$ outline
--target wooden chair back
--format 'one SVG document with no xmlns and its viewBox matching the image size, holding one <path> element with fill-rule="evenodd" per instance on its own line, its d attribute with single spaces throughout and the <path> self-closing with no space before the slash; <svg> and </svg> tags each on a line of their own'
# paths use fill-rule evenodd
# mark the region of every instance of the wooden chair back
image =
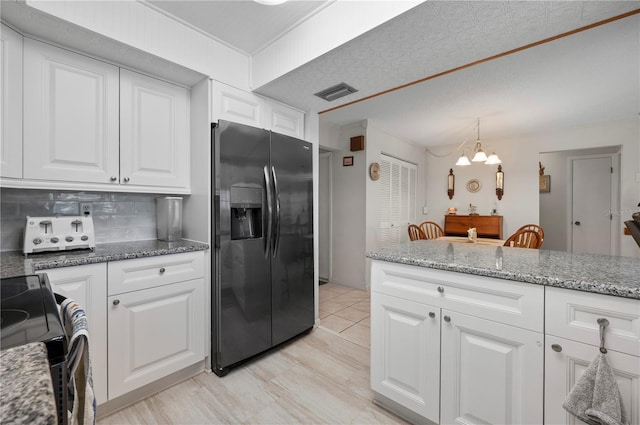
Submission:
<svg viewBox="0 0 640 425">
<path fill-rule="evenodd" d="M 427 239 L 426 235 L 424 233 L 420 228 L 420 227 L 414 224 L 410 224 L 408 227 L 408 234 L 411 241 L 413 241 L 421 239 Z"/>
<path fill-rule="evenodd" d="M 444 231 L 441 226 L 434 222 L 430 221 L 425 221 L 420 224 L 419 227 L 425 235 L 426 239 L 435 239 L 439 237 L 444 236 Z"/>
<path fill-rule="evenodd" d="M 516 233 L 523 230 L 532 230 L 537 232 L 538 234 L 539 242 L 540 246 L 542 245 L 544 238 L 544 232 L 543 228 L 538 225 L 534 224 L 526 224 L 518 229 Z"/>
<path fill-rule="evenodd" d="M 511 246 L 515 247 L 524 248 L 539 249 L 542 244 L 542 242 L 537 231 L 531 230 L 519 230 L 508 238 L 505 242 L 503 246 Z"/>
</svg>

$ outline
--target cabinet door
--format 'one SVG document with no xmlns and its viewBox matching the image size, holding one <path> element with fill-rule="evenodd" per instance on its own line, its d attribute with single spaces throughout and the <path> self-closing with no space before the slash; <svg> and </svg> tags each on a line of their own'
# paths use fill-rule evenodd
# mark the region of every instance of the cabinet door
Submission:
<svg viewBox="0 0 640 425">
<path fill-rule="evenodd" d="M 598 347 L 555 337 L 547 335 L 545 344 L 545 424 L 585 424 L 567 411 L 561 406 L 571 389 L 591 362 L 599 353 Z M 609 350 L 607 354 L 607 358 L 613 369 L 626 411 L 629 424 L 640 424 L 640 357 L 624 354 Z M 555 352 L 551 347 L 555 343 L 561 348 L 561 352 Z"/>
<path fill-rule="evenodd" d="M 302 112 L 279 103 L 268 100 L 266 102 L 266 128 L 278 133 L 286 135 L 300 139 L 304 139 L 304 113 Z"/>
<path fill-rule="evenodd" d="M 120 75 L 120 184 L 173 187 L 189 187 L 190 136 L 189 125 L 189 93 L 187 89 L 121 68 Z"/>
<path fill-rule="evenodd" d="M 0 131 L 0 171 L 2 177 L 22 178 L 22 106 L 23 98 L 22 93 L 23 83 L 23 39 L 21 35 L 2 24 L 0 34 L 1 47 L 2 73 L 0 79 L 0 84 L 2 127 Z"/>
<path fill-rule="evenodd" d="M 108 318 L 109 322 L 108 337 L 109 392 L 109 398 L 112 399 L 184 368 L 204 359 L 204 279 L 201 278 L 174 284 L 112 296 L 108 298 Z"/>
<path fill-rule="evenodd" d="M 377 293 L 372 291 L 371 296 L 371 386 L 374 391 L 396 402 L 418 414 L 434 422 L 439 422 L 440 343 L 440 315 L 439 308 Z"/>
<path fill-rule="evenodd" d="M 97 404 L 107 402 L 107 323 L 106 310 L 107 286 L 106 263 L 96 264 L 52 269 L 39 271 L 39 273 L 46 273 L 53 288 L 54 292 L 76 301 L 85 309 L 89 328 L 89 349 L 92 366 L 92 372 L 94 388 Z"/>
<path fill-rule="evenodd" d="M 119 169 L 118 98 L 118 68 L 100 61 L 43 43 L 26 38 L 24 44 L 24 178 L 35 179 L 116 184 Z"/>
<path fill-rule="evenodd" d="M 212 108 L 212 121 L 216 122 L 221 119 L 229 121 L 261 128 L 265 128 L 265 100 L 262 98 L 251 93 L 243 91 L 227 85 L 214 81 L 213 85 Z"/>
<path fill-rule="evenodd" d="M 441 424 L 541 424 L 543 417 L 543 335 L 538 333 L 442 309 L 441 390 Z"/>
</svg>

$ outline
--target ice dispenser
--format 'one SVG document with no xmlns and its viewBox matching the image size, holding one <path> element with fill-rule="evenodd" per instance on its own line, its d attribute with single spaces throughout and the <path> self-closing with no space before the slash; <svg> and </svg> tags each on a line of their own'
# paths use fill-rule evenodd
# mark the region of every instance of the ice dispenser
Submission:
<svg viewBox="0 0 640 425">
<path fill-rule="evenodd" d="M 230 192 L 231 222 L 231 240 L 259 238 L 262 238 L 262 208 L 263 190 L 259 187 L 252 187 L 232 186 Z"/>
</svg>

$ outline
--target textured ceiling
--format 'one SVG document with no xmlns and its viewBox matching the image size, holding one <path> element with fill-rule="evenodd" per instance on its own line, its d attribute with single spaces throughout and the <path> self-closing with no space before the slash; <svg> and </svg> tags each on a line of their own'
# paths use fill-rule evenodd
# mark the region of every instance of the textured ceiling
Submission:
<svg viewBox="0 0 640 425">
<path fill-rule="evenodd" d="M 147 0 L 147 3 L 170 14 L 212 36 L 229 44 L 249 54 L 255 54 L 269 43 L 288 31 L 321 8 L 327 5 L 329 1 L 292 1 L 279 5 L 269 6 L 246 0 Z"/>
<path fill-rule="evenodd" d="M 598 59 L 593 64 L 588 56 L 564 60 L 564 54 L 589 47 L 589 43 L 567 44 L 593 32 L 598 35 L 598 28 L 544 46 L 564 46 L 570 50 L 552 50 L 553 57 L 545 57 L 546 47 L 536 47 L 490 64 L 475 67 L 322 115 L 321 120 L 342 124 L 368 118 L 383 129 L 397 136 L 421 144 L 429 145 L 459 142 L 458 129 L 472 127 L 476 117 L 483 119 L 483 128 L 496 130 L 495 137 L 530 131 L 534 115 L 549 115 L 554 127 L 571 125 L 587 118 L 581 112 L 590 111 L 589 117 L 603 117 L 630 113 L 630 106 L 638 114 L 637 92 L 631 91 L 638 86 L 638 16 L 625 20 L 633 24 L 625 33 L 630 39 L 626 47 L 604 46 L 602 50 L 612 49 L 619 54 L 618 63 Z M 551 1 L 543 2 L 429 1 L 301 67 L 257 89 L 260 93 L 306 110 L 321 111 L 481 59 L 551 37 L 640 8 L 640 2 Z M 342 80 L 360 91 L 330 103 L 311 95 Z M 582 87 L 572 81 L 589 82 L 596 87 Z M 555 83 L 551 86 L 544 86 L 544 76 Z M 608 97 L 599 85 L 615 93 Z M 625 42 L 613 35 L 612 43 Z M 605 100 L 616 101 L 606 105 Z"/>
</svg>

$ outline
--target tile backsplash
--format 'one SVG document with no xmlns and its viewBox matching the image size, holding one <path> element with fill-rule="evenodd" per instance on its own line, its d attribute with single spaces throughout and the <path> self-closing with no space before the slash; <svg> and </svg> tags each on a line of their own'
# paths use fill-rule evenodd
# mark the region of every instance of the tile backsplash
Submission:
<svg viewBox="0 0 640 425">
<path fill-rule="evenodd" d="M 80 215 L 80 203 L 88 203 L 92 204 L 94 226 L 97 243 L 104 243 L 151 239 L 156 239 L 156 198 L 164 195 L 154 194 L 86 192 L 38 190 L 31 190 L 0 188 L 0 251 L 23 250 L 23 235 L 26 216 Z"/>
</svg>

